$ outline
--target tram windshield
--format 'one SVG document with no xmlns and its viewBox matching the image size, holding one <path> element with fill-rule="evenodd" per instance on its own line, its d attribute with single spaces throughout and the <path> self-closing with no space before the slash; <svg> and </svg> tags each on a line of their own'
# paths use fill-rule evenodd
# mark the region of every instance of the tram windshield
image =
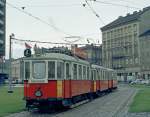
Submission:
<svg viewBox="0 0 150 117">
<path fill-rule="evenodd" d="M 33 69 L 32 74 L 33 78 L 38 79 L 42 79 L 46 78 L 46 66 L 45 62 L 39 61 L 37 62 L 33 62 L 32 65 L 32 71 Z"/>
</svg>

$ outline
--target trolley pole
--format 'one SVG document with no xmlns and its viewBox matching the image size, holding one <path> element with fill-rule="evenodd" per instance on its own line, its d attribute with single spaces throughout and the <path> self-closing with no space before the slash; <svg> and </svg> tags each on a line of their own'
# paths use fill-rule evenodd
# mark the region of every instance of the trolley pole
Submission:
<svg viewBox="0 0 150 117">
<path fill-rule="evenodd" d="M 10 38 L 9 49 L 9 84 L 8 93 L 13 93 L 12 84 L 12 70 L 11 66 L 12 58 L 12 39 L 13 39 L 15 35 L 12 33 L 9 38 Z"/>
</svg>

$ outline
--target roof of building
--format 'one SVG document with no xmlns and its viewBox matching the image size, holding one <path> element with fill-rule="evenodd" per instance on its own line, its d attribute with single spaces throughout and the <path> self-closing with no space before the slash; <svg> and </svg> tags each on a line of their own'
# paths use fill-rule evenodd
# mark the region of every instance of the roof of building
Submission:
<svg viewBox="0 0 150 117">
<path fill-rule="evenodd" d="M 150 29 L 146 31 L 140 35 L 138 36 L 141 37 L 150 35 Z"/>
<path fill-rule="evenodd" d="M 91 49 L 98 49 L 103 47 L 101 46 L 103 45 L 97 46 L 93 44 L 89 45 L 88 45 L 80 47 L 80 48 L 84 50 Z"/>
<path fill-rule="evenodd" d="M 108 29 L 111 29 L 118 26 L 123 25 L 130 22 L 138 20 L 142 14 L 149 10 L 150 10 L 150 6 L 149 7 L 143 8 L 144 9 L 139 11 L 139 12 L 136 11 L 132 13 L 134 14 L 130 14 L 128 13 L 125 17 L 121 16 L 117 18 L 119 19 L 116 19 L 116 20 L 101 28 L 102 31 L 104 31 Z"/>
</svg>

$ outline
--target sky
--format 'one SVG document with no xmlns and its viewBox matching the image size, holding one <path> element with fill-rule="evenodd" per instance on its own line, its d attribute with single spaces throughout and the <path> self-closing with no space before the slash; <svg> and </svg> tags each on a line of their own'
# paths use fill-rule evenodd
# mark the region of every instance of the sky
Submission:
<svg viewBox="0 0 150 117">
<path fill-rule="evenodd" d="M 9 35 L 14 32 L 15 38 L 29 40 L 35 40 L 42 41 L 55 42 L 59 43 L 61 42 L 65 42 L 65 40 L 72 41 L 76 39 L 69 39 L 64 37 L 74 36 L 78 36 L 83 37 L 76 43 L 87 43 L 87 37 L 91 43 L 101 43 L 102 41 L 101 31 L 100 28 L 116 19 L 120 16 L 124 16 L 128 13 L 133 13 L 133 11 L 138 11 L 145 7 L 150 6 L 150 0 L 96 0 L 98 1 L 122 5 L 127 6 L 135 7 L 137 8 L 132 8 L 120 6 L 117 6 L 109 4 L 104 4 L 99 2 L 95 2 L 89 1 L 88 2 L 91 7 L 99 16 L 99 18 L 95 15 L 87 4 L 84 8 L 82 4 L 85 4 L 85 0 L 7 0 L 6 15 L 6 58 L 8 58 L 9 42 Z M 13 58 L 17 58 L 23 55 L 23 51 L 25 48 L 24 43 L 16 42 L 18 41 L 13 41 L 12 50 Z M 27 12 L 47 23 L 47 24 L 43 23 L 40 21 L 16 9 L 9 5 L 9 3 L 25 12 Z M 47 44 L 42 45 L 42 44 L 37 43 L 38 46 L 43 47 L 51 47 Z M 28 43 L 33 47 L 35 43 Z"/>
</svg>

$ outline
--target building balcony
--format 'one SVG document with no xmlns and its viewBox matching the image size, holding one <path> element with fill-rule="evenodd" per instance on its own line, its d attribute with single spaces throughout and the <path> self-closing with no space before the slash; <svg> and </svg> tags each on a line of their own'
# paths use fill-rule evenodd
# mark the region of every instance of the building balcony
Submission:
<svg viewBox="0 0 150 117">
<path fill-rule="evenodd" d="M 113 66 L 112 68 L 116 70 L 123 69 L 126 67 L 120 66 Z"/>
<path fill-rule="evenodd" d="M 113 54 L 112 59 L 124 59 L 128 56 L 124 55 L 114 55 Z"/>
<path fill-rule="evenodd" d="M 0 44 L 4 44 L 4 41 L 2 40 L 0 40 Z"/>
<path fill-rule="evenodd" d="M 0 20 L 0 25 L 4 25 L 4 21 Z"/>
<path fill-rule="evenodd" d="M 1 9 L 0 11 L 0 16 L 3 16 L 4 14 L 4 13 Z"/>
<path fill-rule="evenodd" d="M 4 33 L 4 31 L 2 30 L 0 30 L 0 35 L 3 35 Z"/>
<path fill-rule="evenodd" d="M 0 0 L 0 6 L 4 6 L 5 3 L 4 2 Z"/>
</svg>

